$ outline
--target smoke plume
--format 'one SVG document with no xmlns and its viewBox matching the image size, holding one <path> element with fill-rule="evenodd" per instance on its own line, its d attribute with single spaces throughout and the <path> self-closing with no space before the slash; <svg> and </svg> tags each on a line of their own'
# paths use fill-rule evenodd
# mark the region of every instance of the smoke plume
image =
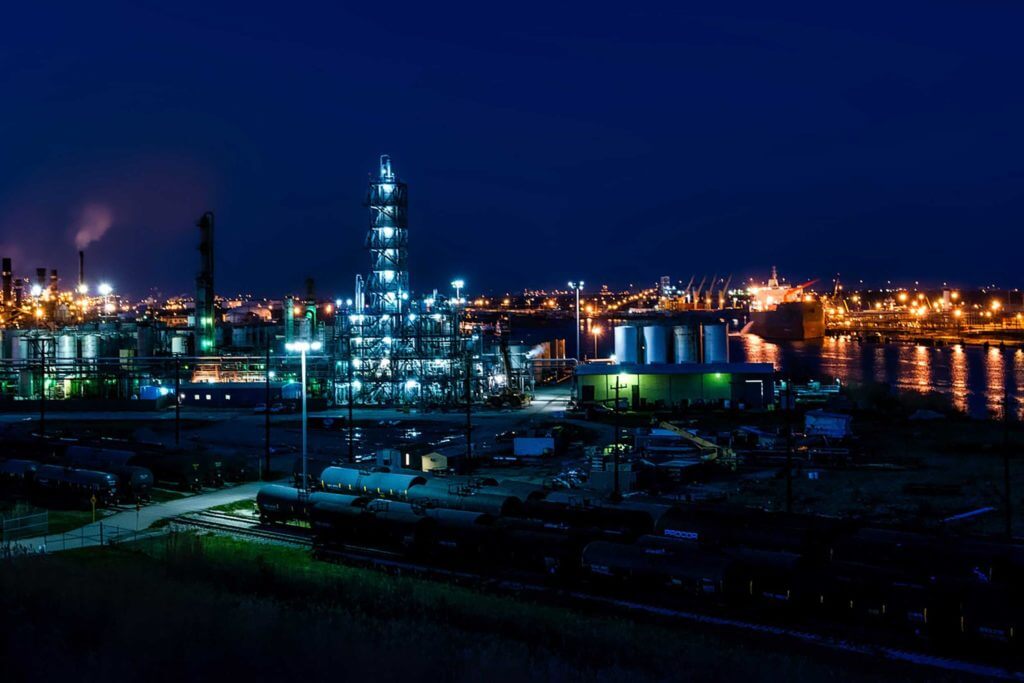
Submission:
<svg viewBox="0 0 1024 683">
<path fill-rule="evenodd" d="M 103 237 L 113 222 L 113 213 L 108 206 L 101 204 L 88 204 L 81 210 L 76 229 L 75 236 L 76 248 L 80 250 Z"/>
</svg>

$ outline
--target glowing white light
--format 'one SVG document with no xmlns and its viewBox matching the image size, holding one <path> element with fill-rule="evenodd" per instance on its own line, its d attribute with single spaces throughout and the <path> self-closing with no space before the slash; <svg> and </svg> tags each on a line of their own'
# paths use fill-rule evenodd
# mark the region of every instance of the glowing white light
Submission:
<svg viewBox="0 0 1024 683">
<path fill-rule="evenodd" d="M 360 381 L 355 379 L 352 383 L 352 387 L 355 391 L 359 391 L 360 390 L 362 385 Z"/>
<path fill-rule="evenodd" d="M 415 321 L 416 317 L 416 314 L 414 313 L 410 313 L 408 316 L 408 320 L 411 322 Z"/>
<path fill-rule="evenodd" d="M 31 286 L 30 292 L 32 296 L 37 297 L 42 294 L 42 288 L 39 284 L 35 284 Z"/>
<path fill-rule="evenodd" d="M 390 282 L 394 280 L 395 274 L 395 270 L 382 270 L 382 276 L 386 282 Z"/>
<path fill-rule="evenodd" d="M 98 291 L 101 296 L 108 296 L 112 293 L 113 289 L 111 285 L 107 283 L 101 283 L 98 288 Z"/>
<path fill-rule="evenodd" d="M 389 239 L 393 237 L 394 232 L 393 228 L 389 227 L 385 227 L 381 229 L 381 233 L 384 238 Z"/>
<path fill-rule="evenodd" d="M 463 279 L 454 280 L 450 283 L 453 288 L 457 289 L 461 289 L 465 287 L 465 283 Z"/>
<path fill-rule="evenodd" d="M 393 341 L 391 337 L 387 336 L 383 337 L 382 342 L 386 345 L 391 345 Z"/>
<path fill-rule="evenodd" d="M 343 300 L 339 298 L 335 300 L 335 306 L 339 308 L 343 305 Z"/>
<path fill-rule="evenodd" d="M 318 341 L 309 342 L 307 341 L 295 341 L 286 343 L 285 347 L 288 351 L 297 352 L 319 351 L 322 347 L 322 344 Z"/>
<path fill-rule="evenodd" d="M 79 294 L 83 294 L 83 295 L 88 293 L 88 285 L 84 283 L 83 283 L 79 285 L 78 284 L 77 290 Z"/>
<path fill-rule="evenodd" d="M 408 391 L 413 391 L 419 387 L 419 382 L 414 379 L 411 379 L 405 382 L 405 389 Z"/>
</svg>

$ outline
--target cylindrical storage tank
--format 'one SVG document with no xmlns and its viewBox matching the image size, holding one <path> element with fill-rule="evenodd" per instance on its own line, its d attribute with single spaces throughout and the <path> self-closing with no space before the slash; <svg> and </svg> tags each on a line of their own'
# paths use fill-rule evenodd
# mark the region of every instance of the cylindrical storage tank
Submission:
<svg viewBox="0 0 1024 683">
<path fill-rule="evenodd" d="M 674 360 L 675 364 L 694 363 L 699 362 L 697 338 L 695 330 L 691 325 L 682 325 L 673 327 L 674 347 Z"/>
<path fill-rule="evenodd" d="M 19 361 L 27 359 L 28 353 L 27 354 L 28 343 L 27 339 L 19 335 L 11 339 L 11 360 Z"/>
<path fill-rule="evenodd" d="M 666 329 L 658 325 L 648 325 L 643 328 L 645 347 L 645 363 L 650 364 L 663 364 L 667 363 L 667 350 Z"/>
<path fill-rule="evenodd" d="M 187 341 L 185 336 L 173 336 L 171 339 L 171 351 L 172 355 L 185 355 L 187 352 Z"/>
<path fill-rule="evenodd" d="M 77 346 L 75 337 L 69 334 L 64 334 L 59 336 L 57 342 L 56 357 L 58 361 L 70 361 L 75 359 L 77 354 L 76 349 Z"/>
<path fill-rule="evenodd" d="M 87 334 L 82 339 L 82 358 L 94 359 L 99 356 L 99 336 L 95 334 Z"/>
<path fill-rule="evenodd" d="M 728 341 L 727 330 L 725 324 L 712 324 L 704 325 L 703 329 L 704 363 L 728 362 Z"/>
<path fill-rule="evenodd" d="M 153 355 L 155 346 L 154 333 L 152 328 L 148 326 L 143 326 L 138 328 L 136 335 L 136 354 L 141 357 L 149 357 Z"/>
<path fill-rule="evenodd" d="M 627 325 L 615 326 L 614 335 L 615 356 L 617 363 L 637 363 L 638 332 L 636 327 Z"/>
</svg>

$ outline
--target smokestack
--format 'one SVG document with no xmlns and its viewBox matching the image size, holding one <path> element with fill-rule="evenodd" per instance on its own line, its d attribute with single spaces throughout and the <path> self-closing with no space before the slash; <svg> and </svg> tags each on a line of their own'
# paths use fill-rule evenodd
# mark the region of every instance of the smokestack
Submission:
<svg viewBox="0 0 1024 683">
<path fill-rule="evenodd" d="M 58 291 L 58 269 L 51 269 L 50 274 L 49 284 L 49 288 L 51 295 L 57 295 Z"/>
<path fill-rule="evenodd" d="M 6 257 L 2 259 L 2 301 L 5 307 L 11 305 L 12 291 L 12 259 Z"/>
<path fill-rule="evenodd" d="M 84 271 L 84 251 L 81 249 L 78 253 L 78 259 L 79 263 L 78 272 L 78 280 L 77 284 L 79 293 L 84 291 L 85 278 Z"/>
<path fill-rule="evenodd" d="M 45 290 L 47 285 L 47 272 L 46 268 L 36 268 L 36 284 L 41 290 Z"/>
</svg>

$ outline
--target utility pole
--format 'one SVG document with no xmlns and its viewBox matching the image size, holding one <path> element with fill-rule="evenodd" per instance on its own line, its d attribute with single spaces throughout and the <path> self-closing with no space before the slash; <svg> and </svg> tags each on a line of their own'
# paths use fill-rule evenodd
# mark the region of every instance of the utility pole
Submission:
<svg viewBox="0 0 1024 683">
<path fill-rule="evenodd" d="M 472 353 L 467 344 L 466 353 L 466 372 L 464 382 L 464 389 L 466 409 L 466 449 L 467 469 L 472 470 L 472 451 L 471 432 L 472 428 L 471 419 L 471 407 L 472 409 L 471 393 Z"/>
<path fill-rule="evenodd" d="M 788 376 L 786 382 L 787 437 L 786 466 L 786 513 L 792 513 L 793 501 L 792 468 L 793 443 L 794 409 L 792 394 L 792 377 Z"/>
<path fill-rule="evenodd" d="M 40 337 L 38 345 L 40 352 L 40 438 L 45 440 L 45 433 L 46 429 L 45 420 L 46 388 L 46 340 Z"/>
<path fill-rule="evenodd" d="M 348 343 L 349 356 L 348 363 L 348 420 L 347 424 L 348 448 L 348 463 L 355 463 L 354 444 L 354 428 L 353 405 L 354 399 L 353 390 L 354 376 L 353 357 L 351 343 L 351 335 L 350 333 Z"/>
<path fill-rule="evenodd" d="M 175 443 L 176 447 L 180 445 L 180 405 L 181 401 L 180 388 L 180 357 L 175 356 L 175 361 Z"/>
<path fill-rule="evenodd" d="M 268 338 L 267 343 L 265 363 L 265 392 L 264 451 L 264 470 L 268 479 L 270 477 L 271 465 L 271 446 L 270 439 L 271 417 L 271 374 L 270 365 L 271 345 L 272 341 Z"/>
<path fill-rule="evenodd" d="M 620 455 L 620 389 L 622 388 L 619 375 L 617 374 L 614 387 L 615 393 L 614 423 L 613 464 L 613 492 L 611 498 L 613 502 L 619 502 L 621 499 L 621 495 L 619 475 Z"/>
</svg>

